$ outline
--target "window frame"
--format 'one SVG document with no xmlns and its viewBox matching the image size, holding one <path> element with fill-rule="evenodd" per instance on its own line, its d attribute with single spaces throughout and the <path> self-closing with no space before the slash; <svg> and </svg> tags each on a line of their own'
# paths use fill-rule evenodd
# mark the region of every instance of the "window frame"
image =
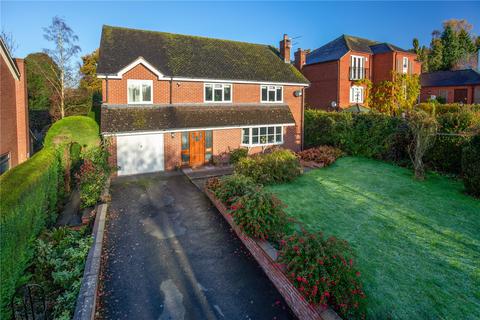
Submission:
<svg viewBox="0 0 480 320">
<path fill-rule="evenodd" d="M 204 103 L 232 103 L 233 101 L 233 84 L 231 83 L 221 83 L 209 82 L 205 82 L 203 88 L 203 97 Z M 215 85 L 221 85 L 222 87 L 222 101 L 215 101 Z M 209 86 L 213 87 L 212 88 L 212 100 L 210 101 L 206 99 L 206 88 Z M 230 86 L 230 100 L 225 100 L 225 86 Z"/>
<path fill-rule="evenodd" d="M 361 80 L 365 78 L 365 69 L 366 57 L 357 55 L 351 55 L 350 68 L 350 80 Z M 356 62 L 360 65 L 354 65 L 354 61 L 358 61 Z"/>
<path fill-rule="evenodd" d="M 6 153 L 0 155 L 0 160 L 1 162 L 5 162 L 6 166 L 6 170 L 2 172 L 0 170 L 0 175 L 1 175 L 11 169 L 11 154 L 10 152 L 6 152 Z"/>
<path fill-rule="evenodd" d="M 264 84 L 260 85 L 260 102 L 263 103 L 268 103 L 272 104 L 279 103 L 283 103 L 284 97 L 284 86 L 278 85 L 271 85 Z M 275 100 L 273 101 L 269 101 L 268 98 L 268 92 L 271 91 L 269 87 L 274 87 L 274 96 Z M 264 87 L 268 88 L 267 89 L 267 100 L 263 100 L 262 92 Z M 276 100 L 277 93 L 277 89 L 281 89 L 281 100 Z"/>
<path fill-rule="evenodd" d="M 361 86 L 354 85 L 350 87 L 350 98 L 349 96 L 350 103 L 364 103 L 365 99 L 364 94 L 365 96 L 365 88 L 362 86 Z M 355 94 L 354 90 L 360 90 L 361 94 L 361 97 L 360 101 L 356 101 L 355 98 Z"/>
<path fill-rule="evenodd" d="M 257 147 L 262 146 L 279 145 L 284 144 L 284 125 L 260 125 L 258 126 L 254 126 L 242 127 L 241 141 L 240 145 L 244 147 Z M 259 143 L 253 143 L 252 140 L 253 136 L 252 132 L 256 127 L 258 130 Z M 261 133 L 260 135 L 261 128 L 265 128 L 265 137 L 267 137 L 267 143 L 260 143 L 260 139 Z M 268 136 L 272 134 L 268 134 L 268 128 L 274 128 L 273 136 L 274 138 L 274 142 L 268 142 Z M 244 143 L 245 132 L 243 131 L 248 128 L 248 133 L 249 143 Z M 277 141 L 276 137 L 278 134 L 276 131 L 276 127 L 280 128 L 280 133 L 281 141 Z"/>
<path fill-rule="evenodd" d="M 153 97 L 154 93 L 153 80 L 132 79 L 131 79 L 127 79 L 127 89 L 126 87 L 127 93 L 127 103 L 130 104 L 153 104 Z M 133 84 L 139 84 L 140 86 L 140 91 L 141 93 L 143 84 L 149 84 L 151 88 L 151 93 L 150 100 L 148 101 L 143 101 L 137 102 L 131 101 L 129 93 L 129 86 Z"/>
</svg>

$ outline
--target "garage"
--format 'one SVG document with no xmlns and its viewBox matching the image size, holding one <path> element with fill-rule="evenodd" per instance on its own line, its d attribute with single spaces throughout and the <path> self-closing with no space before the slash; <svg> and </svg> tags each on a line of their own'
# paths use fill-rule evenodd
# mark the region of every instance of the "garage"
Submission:
<svg viewBox="0 0 480 320">
<path fill-rule="evenodd" d="M 149 134 L 127 135 L 117 136 L 117 157 L 118 175 L 129 175 L 153 172 L 162 171 L 164 170 L 164 137 L 162 133 L 157 134 Z"/>
</svg>

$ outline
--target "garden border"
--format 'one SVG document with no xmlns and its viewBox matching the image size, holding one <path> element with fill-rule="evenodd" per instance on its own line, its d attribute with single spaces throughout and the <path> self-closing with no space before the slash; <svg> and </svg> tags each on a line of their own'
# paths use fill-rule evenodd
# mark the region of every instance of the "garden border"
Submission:
<svg viewBox="0 0 480 320">
<path fill-rule="evenodd" d="M 276 256 L 276 250 L 272 248 L 268 243 L 256 240 L 244 234 L 234 222 L 232 216 L 228 213 L 227 209 L 221 201 L 217 199 L 213 193 L 209 190 L 205 189 L 205 193 L 212 203 L 226 220 L 249 251 L 263 270 L 267 276 L 281 294 L 292 311 L 300 320 L 342 320 L 330 307 L 324 310 L 320 307 L 316 308 L 307 302 L 303 296 L 289 280 L 271 255 Z M 271 252 L 275 250 L 273 254 Z"/>
<path fill-rule="evenodd" d="M 96 215 L 92 233 L 94 241 L 89 251 L 85 265 L 80 291 L 76 301 L 76 305 L 73 317 L 74 320 L 91 320 L 95 317 L 97 294 L 99 280 L 104 233 L 105 229 L 106 215 L 108 207 L 108 203 L 104 202 L 96 205 L 95 209 Z M 110 180 L 107 180 L 101 199 L 106 199 L 109 191 Z"/>
</svg>

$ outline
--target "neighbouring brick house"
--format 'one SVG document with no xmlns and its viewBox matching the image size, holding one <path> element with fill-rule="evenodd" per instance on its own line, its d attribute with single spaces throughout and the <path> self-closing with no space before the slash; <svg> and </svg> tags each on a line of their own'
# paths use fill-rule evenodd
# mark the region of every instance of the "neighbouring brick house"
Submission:
<svg viewBox="0 0 480 320">
<path fill-rule="evenodd" d="M 392 80 L 393 72 L 420 74 L 421 70 L 421 63 L 416 60 L 416 54 L 400 48 L 394 45 L 346 35 L 342 35 L 336 39 L 313 51 L 298 49 L 295 53 L 295 65 L 311 83 L 310 87 L 306 90 L 305 102 L 307 107 L 331 110 L 333 101 L 339 107 L 344 109 L 354 105 L 366 105 L 365 89 L 363 85 L 359 85 L 357 80 L 368 79 L 375 83 L 385 80 Z"/>
<path fill-rule="evenodd" d="M 0 86 L 0 174 L 28 159 L 30 151 L 30 145 L 28 119 L 28 105 L 25 63 L 23 59 L 13 59 L 1 38 L 0 39 L 0 52 L 1 56 L 0 63 L 0 73 L 1 77 Z"/>
<path fill-rule="evenodd" d="M 278 145 L 295 150 L 301 150 L 303 137 L 303 92 L 309 81 L 290 63 L 290 42 L 285 36 L 280 50 L 264 45 L 150 31 L 103 26 L 97 72 L 102 81 L 103 103 L 101 109 L 101 131 L 111 142 L 112 162 L 119 167 L 118 174 L 123 175 L 174 169 L 181 166 L 201 166 L 217 155 L 243 146 L 249 148 L 250 153 L 258 152 L 269 146 Z"/>
<path fill-rule="evenodd" d="M 421 74 L 421 94 L 420 98 L 422 102 L 424 102 L 434 98 L 440 99 L 447 103 L 466 103 L 464 104 L 480 103 L 480 74 L 477 70 L 470 69 L 465 70 L 445 71 L 439 71 Z"/>
</svg>

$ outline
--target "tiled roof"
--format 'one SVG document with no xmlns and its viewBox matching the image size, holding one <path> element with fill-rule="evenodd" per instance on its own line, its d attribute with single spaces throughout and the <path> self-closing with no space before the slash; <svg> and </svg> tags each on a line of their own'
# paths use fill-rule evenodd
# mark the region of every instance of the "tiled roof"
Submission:
<svg viewBox="0 0 480 320">
<path fill-rule="evenodd" d="M 200 104 L 196 105 L 190 104 L 188 105 L 150 105 L 142 106 L 120 105 L 103 105 L 101 116 L 101 132 L 106 133 L 145 131 L 158 131 L 174 129 L 205 128 L 239 126 L 283 124 L 293 124 L 295 121 L 287 104 L 269 105 L 261 104 L 236 104 L 220 105 L 216 104 L 210 105 Z"/>
<path fill-rule="evenodd" d="M 470 69 L 464 69 L 466 70 L 446 71 L 439 71 L 421 74 L 421 87 L 447 86 L 468 85 L 480 84 L 480 73 L 474 70 Z"/>
<path fill-rule="evenodd" d="M 321 47 L 312 51 L 306 58 L 306 65 L 310 64 L 337 60 L 350 51 L 360 52 L 372 54 L 382 53 L 392 51 L 408 52 L 408 51 L 388 43 L 382 43 L 367 39 L 347 35 L 343 35 L 339 37 Z"/>
<path fill-rule="evenodd" d="M 252 81 L 298 83 L 307 84 L 308 80 L 292 65 L 283 61 L 279 56 L 278 50 L 270 46 L 265 45 L 201 37 L 160 32 L 104 26 L 102 32 L 97 73 L 102 74 L 115 74 L 141 56 L 156 69 L 166 76 L 207 79 L 218 79 Z"/>
</svg>

